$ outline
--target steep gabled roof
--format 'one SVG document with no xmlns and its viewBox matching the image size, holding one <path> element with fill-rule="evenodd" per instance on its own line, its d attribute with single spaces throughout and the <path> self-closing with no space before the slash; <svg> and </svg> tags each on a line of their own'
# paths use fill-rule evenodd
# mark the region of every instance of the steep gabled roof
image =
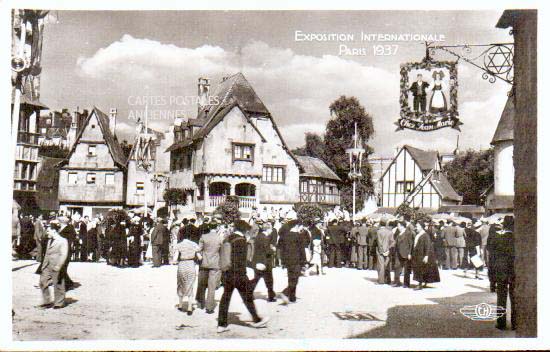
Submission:
<svg viewBox="0 0 550 352">
<path fill-rule="evenodd" d="M 270 119 L 275 130 L 281 141 L 283 147 L 295 162 L 300 169 L 302 168 L 296 157 L 292 154 L 281 133 L 267 108 L 261 100 L 243 74 L 239 73 L 223 79 L 217 87 L 210 93 L 211 101 L 215 103 L 200 111 L 196 119 L 189 119 L 186 124 L 201 127 L 192 137 L 175 143 L 166 150 L 167 152 L 188 146 L 195 142 L 200 141 L 235 107 L 239 108 L 247 120 L 265 142 L 266 140 L 263 135 L 251 120 L 252 117 L 259 116 L 265 117 Z"/>
<path fill-rule="evenodd" d="M 327 179 L 336 181 L 340 182 L 341 180 L 323 161 L 317 158 L 308 156 L 295 156 L 298 160 L 304 171 L 299 176 L 313 177 Z"/>
<path fill-rule="evenodd" d="M 509 97 L 506 103 L 491 143 L 493 145 L 498 142 L 510 140 L 514 140 L 514 128 L 515 106 L 513 101 L 513 97 Z"/>
<path fill-rule="evenodd" d="M 438 152 L 434 151 L 426 151 L 407 145 L 403 146 L 411 155 L 417 164 L 418 164 L 422 171 L 430 170 L 435 168 L 438 162 Z"/>
<path fill-rule="evenodd" d="M 98 124 L 102 133 L 103 138 L 115 163 L 119 166 L 125 168 L 126 166 L 126 158 L 122 149 L 115 135 L 112 134 L 109 125 L 109 117 L 95 106 L 87 117 L 79 131 L 68 155 L 60 164 L 60 166 L 67 163 L 74 152 L 81 138 L 83 133 L 88 125 L 92 115 L 97 115 Z"/>
<path fill-rule="evenodd" d="M 436 190 L 441 196 L 443 200 L 462 201 L 463 197 L 459 195 L 454 189 L 450 183 L 447 178 L 443 173 L 439 173 L 439 177 L 432 177 L 430 181 Z"/>
</svg>

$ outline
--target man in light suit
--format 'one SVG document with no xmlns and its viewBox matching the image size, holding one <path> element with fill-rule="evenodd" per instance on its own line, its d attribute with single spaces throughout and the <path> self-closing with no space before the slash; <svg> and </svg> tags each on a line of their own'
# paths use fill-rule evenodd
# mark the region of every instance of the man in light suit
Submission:
<svg viewBox="0 0 550 352">
<path fill-rule="evenodd" d="M 201 226 L 200 228 L 203 232 L 203 233 L 199 241 L 199 248 L 202 256 L 202 260 L 199 267 L 197 292 L 196 293 L 196 300 L 198 303 L 200 308 L 206 308 L 206 313 L 210 314 L 214 313 L 214 309 L 216 304 L 215 299 L 215 292 L 219 281 L 221 277 L 221 273 L 219 264 L 220 258 L 220 252 L 223 240 L 218 234 L 218 229 L 214 227 L 210 228 Z M 205 292 L 208 287 L 208 292 L 205 303 Z"/>
<path fill-rule="evenodd" d="M 444 246 L 446 258 L 444 269 L 451 269 L 456 270 L 458 264 L 457 261 L 458 256 L 457 241 L 456 239 L 457 235 L 457 231 L 455 226 L 448 220 L 446 224 L 442 230 L 442 234 L 444 241 Z"/>
<path fill-rule="evenodd" d="M 392 230 L 386 226 L 387 220 L 382 218 L 380 222 L 380 227 L 377 232 L 377 257 L 378 279 L 378 284 L 391 284 L 390 263 L 390 250 L 394 247 L 395 243 Z"/>
<path fill-rule="evenodd" d="M 59 233 L 60 226 L 56 221 L 50 225 L 47 231 L 48 240 L 46 249 L 42 264 L 42 268 L 39 285 L 42 291 L 43 303 L 38 307 L 47 308 L 52 306 L 51 298 L 49 290 L 50 285 L 54 285 L 54 297 L 53 308 L 57 309 L 65 307 L 65 281 L 63 276 L 61 276 L 60 272 L 68 256 L 69 251 L 68 242 L 65 238 L 61 237 Z"/>
</svg>

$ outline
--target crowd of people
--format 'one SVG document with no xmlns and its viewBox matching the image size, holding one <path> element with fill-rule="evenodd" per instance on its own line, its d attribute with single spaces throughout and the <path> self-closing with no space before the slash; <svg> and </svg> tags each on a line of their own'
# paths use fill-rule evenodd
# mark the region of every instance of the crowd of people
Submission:
<svg viewBox="0 0 550 352">
<path fill-rule="evenodd" d="M 227 223 L 219 216 L 181 219 L 159 217 L 155 219 L 130 212 L 125 220 L 107 219 L 100 215 L 94 218 L 52 214 L 49 219 L 25 217 L 21 219 L 14 243 L 14 253 L 26 251 L 41 263 L 38 270 L 44 303 L 40 307 L 64 308 L 65 291 L 74 285 L 68 274 L 69 261 L 99 261 L 102 257 L 107 264 L 119 267 L 138 267 L 151 258 L 154 269 L 163 265 L 177 265 L 177 308 L 192 316 L 194 309 L 203 309 L 211 315 L 216 309 L 215 292 L 223 286 L 223 293 L 218 309 L 218 333 L 228 331 L 227 317 L 229 305 L 234 289 L 238 291 L 254 321 L 252 327 L 266 327 L 269 317 L 260 317 L 256 310 L 253 293 L 259 281 L 263 279 L 267 290 L 267 301 L 288 304 L 297 302 L 297 289 L 300 277 L 326 274 L 326 267 L 345 267 L 361 270 L 377 270 L 378 283 L 421 290 L 431 283 L 440 281 L 439 270 L 463 270 L 465 275 L 471 269 L 475 278 L 480 279 L 479 273 L 487 266 L 491 290 L 498 295 L 498 304 L 504 307 L 508 294 L 512 300 L 513 268 L 513 218 L 507 217 L 494 225 L 480 219 L 467 222 L 413 220 L 403 216 L 392 219 L 380 218 L 376 220 L 365 219 L 353 223 L 344 209 L 334 208 L 312 226 L 305 226 L 300 223 L 294 210 L 284 212 L 254 211 L 249 219 Z M 287 270 L 286 288 L 278 294 L 274 291 L 273 269 L 280 266 Z M 48 286 L 54 286 L 54 299 L 52 304 Z M 507 323 L 500 318 L 496 326 L 502 328 Z M 247 268 L 253 272 L 253 278 L 247 277 Z M 411 284 L 411 276 L 417 285 Z"/>
</svg>

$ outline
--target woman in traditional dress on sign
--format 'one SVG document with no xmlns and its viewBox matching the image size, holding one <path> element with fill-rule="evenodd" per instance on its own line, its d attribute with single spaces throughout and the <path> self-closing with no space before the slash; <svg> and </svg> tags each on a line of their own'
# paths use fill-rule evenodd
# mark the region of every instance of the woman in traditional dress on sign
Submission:
<svg viewBox="0 0 550 352">
<path fill-rule="evenodd" d="M 429 104 L 429 113 L 438 113 L 442 112 L 447 111 L 447 101 L 445 96 L 443 92 L 447 87 L 443 81 L 444 73 L 441 69 L 440 71 L 434 71 L 432 75 L 434 81 L 429 85 L 428 91 L 431 91 L 432 93 Z"/>
<path fill-rule="evenodd" d="M 413 279 L 419 282 L 416 290 L 420 290 L 424 287 L 426 287 L 428 283 L 439 282 L 440 280 L 432 242 L 429 235 L 425 230 L 425 224 L 422 222 L 416 222 L 416 234 L 414 240 L 412 255 Z"/>
<path fill-rule="evenodd" d="M 183 239 L 174 246 L 174 253 L 173 262 L 178 265 L 177 276 L 177 293 L 179 297 L 179 303 L 176 307 L 182 311 L 184 297 L 187 297 L 188 304 L 187 307 L 187 314 L 190 315 L 193 313 L 193 306 L 194 300 L 193 287 L 196 276 L 195 263 L 195 259 L 201 260 L 201 256 L 199 252 L 199 246 L 188 238 L 187 237 L 187 233 Z"/>
</svg>

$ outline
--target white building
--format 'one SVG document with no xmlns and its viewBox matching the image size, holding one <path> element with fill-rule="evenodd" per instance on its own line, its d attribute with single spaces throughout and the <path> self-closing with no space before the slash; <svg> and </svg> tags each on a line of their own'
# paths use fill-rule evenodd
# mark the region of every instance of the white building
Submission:
<svg viewBox="0 0 550 352">
<path fill-rule="evenodd" d="M 426 151 L 406 145 L 399 150 L 399 151 L 380 179 L 381 187 L 382 190 L 380 203 L 383 208 L 397 208 L 408 199 L 410 207 L 418 207 L 429 212 L 437 211 L 442 205 L 457 205 L 462 201 L 462 197 L 457 194 L 442 171 L 439 155 L 437 151 Z"/>
</svg>

